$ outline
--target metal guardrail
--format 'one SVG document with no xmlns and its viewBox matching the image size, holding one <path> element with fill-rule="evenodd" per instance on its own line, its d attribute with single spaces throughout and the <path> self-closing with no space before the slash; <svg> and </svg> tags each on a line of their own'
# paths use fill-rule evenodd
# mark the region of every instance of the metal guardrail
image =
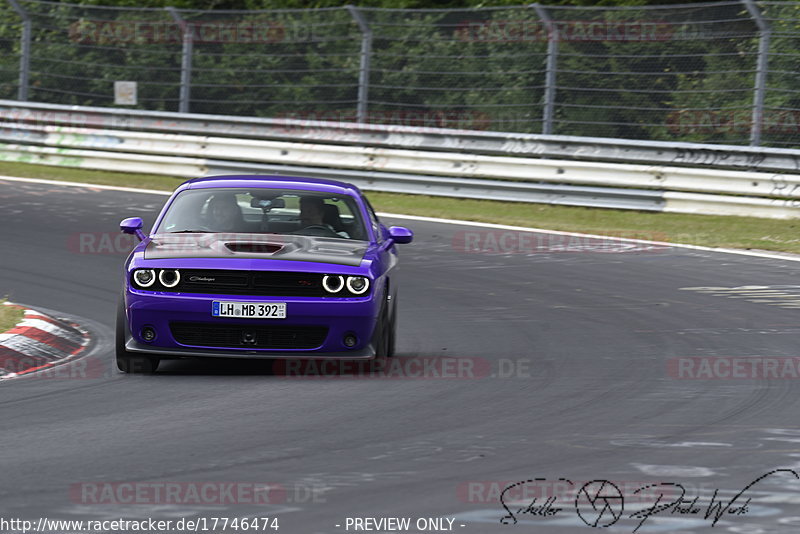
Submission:
<svg viewBox="0 0 800 534">
<path fill-rule="evenodd" d="M 800 175 L 778 175 L 767 173 L 631 164 L 622 166 L 617 164 L 579 161 L 490 156 L 447 152 L 257 140 L 217 137 L 45 126 L 11 123 L 0 134 L 0 139 L 70 149 L 92 150 L 186 157 L 201 157 L 211 160 L 233 160 L 253 163 L 304 164 L 316 167 L 408 173 L 414 175 L 450 176 L 461 178 L 487 178 L 497 180 L 536 181 L 622 188 L 645 187 L 664 190 L 773 197 L 800 197 Z M 496 189 L 503 186 L 495 183 Z"/>
<path fill-rule="evenodd" d="M 345 179 L 367 190 L 639 210 L 748 215 L 787 218 L 800 218 L 800 174 L 731 170 L 739 157 L 750 161 L 749 169 L 778 165 L 787 172 L 796 169 L 800 151 L 735 147 L 727 154 L 718 146 L 703 148 L 720 152 L 719 161 L 706 158 L 697 166 L 706 168 L 638 164 L 648 152 L 664 156 L 668 148 L 643 144 L 632 154 L 630 141 L 548 137 L 449 130 L 420 131 L 410 128 L 242 118 L 60 106 L 0 101 L 0 142 L 0 159 L 86 168 L 189 176 L 227 172 L 262 172 L 309 175 Z M 475 149 L 476 139 L 503 145 L 495 151 Z M 520 142 L 532 143 L 537 137 L 540 149 L 519 150 Z M 569 153 L 573 159 L 550 159 L 558 153 Z"/>
<path fill-rule="evenodd" d="M 274 164 L 227 160 L 155 155 L 34 145 L 0 143 L 0 160 L 111 171 L 162 174 L 187 177 L 210 174 L 253 173 L 306 176 L 342 180 L 352 183 L 367 191 L 375 191 L 508 201 L 651 211 L 662 211 L 664 204 L 662 191 L 585 186 L 460 178 L 439 177 L 368 170 Z M 87 136 L 89 146 L 93 143 L 91 136 Z"/>
<path fill-rule="evenodd" d="M 166 133 L 198 134 L 254 139 L 301 141 L 313 141 L 318 143 L 445 151 L 490 155 L 525 156 L 625 163 L 637 163 L 747 170 L 783 173 L 800 172 L 800 149 L 764 148 L 729 145 L 628 140 L 622 139 L 507 133 L 335 122 L 190 114 L 34 103 L 0 100 L 0 124 L 10 122 Z"/>
</svg>

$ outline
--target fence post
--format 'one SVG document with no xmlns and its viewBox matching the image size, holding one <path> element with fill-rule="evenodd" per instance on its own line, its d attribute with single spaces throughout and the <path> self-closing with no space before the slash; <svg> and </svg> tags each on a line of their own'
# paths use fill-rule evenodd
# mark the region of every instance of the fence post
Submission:
<svg viewBox="0 0 800 534">
<path fill-rule="evenodd" d="M 542 134 L 547 135 L 552 134 L 556 88 L 557 61 L 558 49 L 558 33 L 556 29 L 552 24 L 552 20 L 544 7 L 539 4 L 531 4 L 540 19 L 547 26 L 548 42 L 545 83 L 544 104 L 543 115 Z"/>
<path fill-rule="evenodd" d="M 184 20 L 174 7 L 170 6 L 166 8 L 176 23 L 181 28 L 183 36 L 182 47 L 181 77 L 179 103 L 179 112 L 184 113 L 189 113 L 190 107 L 192 70 L 193 40 L 193 35 L 192 26 Z"/>
<path fill-rule="evenodd" d="M 750 15 L 754 20 L 759 30 L 759 41 L 754 90 L 753 106 L 750 137 L 750 146 L 759 146 L 761 142 L 763 119 L 764 100 L 766 88 L 766 79 L 768 71 L 768 61 L 769 47 L 771 35 L 771 29 L 768 23 L 764 18 L 753 0 L 742 0 L 742 1 Z"/>
<path fill-rule="evenodd" d="M 362 34 L 362 41 L 360 57 L 359 84 L 358 91 L 357 114 L 357 122 L 362 123 L 367 121 L 368 100 L 370 68 L 372 48 L 372 31 L 367 21 L 361 12 L 354 5 L 347 5 L 346 8 L 357 23 Z"/>
<path fill-rule="evenodd" d="M 20 47 L 19 83 L 18 90 L 18 100 L 27 102 L 28 98 L 30 63 L 30 52 L 31 44 L 32 24 L 29 15 L 16 0 L 9 0 L 10 4 L 21 18 L 23 23 Z"/>
</svg>

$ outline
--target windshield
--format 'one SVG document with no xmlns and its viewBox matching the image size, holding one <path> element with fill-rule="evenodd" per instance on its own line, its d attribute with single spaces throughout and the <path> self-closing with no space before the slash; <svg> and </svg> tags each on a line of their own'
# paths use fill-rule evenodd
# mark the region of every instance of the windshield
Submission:
<svg viewBox="0 0 800 534">
<path fill-rule="evenodd" d="M 305 235 L 360 240 L 368 240 L 364 223 L 354 198 L 348 195 L 336 195 L 311 191 L 276 189 L 257 189 L 209 188 L 182 191 L 172 203 L 156 231 L 158 233 L 261 233 Z"/>
</svg>

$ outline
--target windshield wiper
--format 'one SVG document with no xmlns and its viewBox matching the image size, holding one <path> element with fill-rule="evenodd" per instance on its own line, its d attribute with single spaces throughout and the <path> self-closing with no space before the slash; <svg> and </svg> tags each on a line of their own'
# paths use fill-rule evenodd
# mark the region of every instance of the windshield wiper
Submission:
<svg viewBox="0 0 800 534">
<path fill-rule="evenodd" d="M 209 233 L 209 231 L 205 230 L 183 230 L 179 231 L 169 232 L 170 233 Z"/>
</svg>

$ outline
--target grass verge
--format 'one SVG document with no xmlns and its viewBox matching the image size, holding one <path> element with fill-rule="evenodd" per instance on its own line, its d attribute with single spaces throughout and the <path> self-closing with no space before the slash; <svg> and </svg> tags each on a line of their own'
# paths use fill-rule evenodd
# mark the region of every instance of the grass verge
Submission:
<svg viewBox="0 0 800 534">
<path fill-rule="evenodd" d="M 792 221 L 746 217 L 674 214 L 506 202 L 371 192 L 367 194 L 377 210 L 388 212 L 540 228 L 709 246 L 800 253 L 800 220 Z M 183 179 L 163 176 L 96 171 L 4 162 L 0 162 L 0 175 L 51 179 L 172 191 Z"/>
<path fill-rule="evenodd" d="M 6 332 L 15 326 L 19 322 L 21 321 L 24 315 L 24 311 L 15 307 L 5 305 L 6 299 L 0 299 L 0 333 Z"/>
</svg>

